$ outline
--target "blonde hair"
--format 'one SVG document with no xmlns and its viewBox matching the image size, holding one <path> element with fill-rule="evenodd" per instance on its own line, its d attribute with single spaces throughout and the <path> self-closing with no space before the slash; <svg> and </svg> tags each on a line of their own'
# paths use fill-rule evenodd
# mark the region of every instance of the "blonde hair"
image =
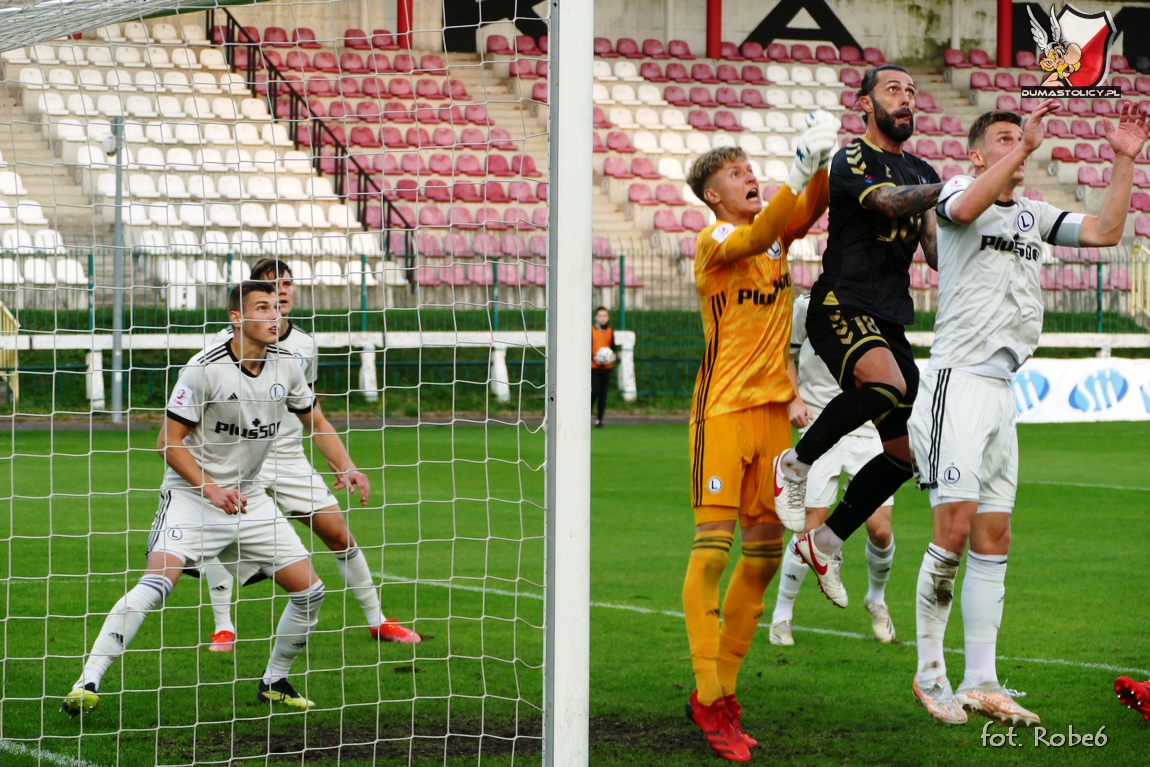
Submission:
<svg viewBox="0 0 1150 767">
<path fill-rule="evenodd" d="M 719 171 L 724 164 L 731 161 L 746 162 L 748 157 L 742 148 L 725 146 L 710 150 L 699 157 L 692 165 L 686 179 L 688 185 L 700 201 L 706 202 L 704 192 L 713 175 Z"/>
</svg>

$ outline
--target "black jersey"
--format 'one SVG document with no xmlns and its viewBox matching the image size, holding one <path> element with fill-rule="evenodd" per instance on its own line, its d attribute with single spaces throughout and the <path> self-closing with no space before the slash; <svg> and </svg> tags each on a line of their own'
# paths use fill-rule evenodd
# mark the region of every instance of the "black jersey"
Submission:
<svg viewBox="0 0 1150 767">
<path fill-rule="evenodd" d="M 862 207 L 862 200 L 878 187 L 932 184 L 941 183 L 938 174 L 925 160 L 906 153 L 896 154 L 881 149 L 859 137 L 834 156 L 830 171 L 828 244 L 823 257 L 823 272 L 811 294 L 823 295 L 832 290 L 840 303 L 863 309 L 884 320 L 907 325 L 913 321 L 914 307 L 909 294 L 909 267 L 918 244 L 923 221 L 922 214 L 896 219 Z"/>
</svg>

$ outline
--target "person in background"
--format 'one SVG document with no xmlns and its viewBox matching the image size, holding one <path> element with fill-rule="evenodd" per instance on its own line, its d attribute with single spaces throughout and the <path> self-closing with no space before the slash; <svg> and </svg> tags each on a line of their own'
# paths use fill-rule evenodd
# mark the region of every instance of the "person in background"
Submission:
<svg viewBox="0 0 1150 767">
<path fill-rule="evenodd" d="M 598 306 L 595 312 L 591 338 L 591 372 L 592 376 L 591 403 L 596 409 L 595 428 L 602 428 L 611 374 L 616 358 L 614 332 L 610 325 L 610 313 L 604 306 Z"/>
</svg>

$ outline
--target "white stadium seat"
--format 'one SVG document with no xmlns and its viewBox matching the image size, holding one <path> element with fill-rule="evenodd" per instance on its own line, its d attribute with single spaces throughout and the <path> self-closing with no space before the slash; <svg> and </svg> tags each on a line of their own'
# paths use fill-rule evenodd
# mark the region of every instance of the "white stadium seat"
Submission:
<svg viewBox="0 0 1150 767">
<path fill-rule="evenodd" d="M 766 69 L 766 78 L 771 84 L 782 86 L 790 86 L 795 84 L 794 80 L 791 78 L 789 70 L 785 67 L 779 64 L 769 64 Z"/>
<path fill-rule="evenodd" d="M 682 134 L 671 131 L 664 131 L 660 136 L 660 148 L 665 152 L 677 155 L 685 155 L 690 154 L 684 143 Z"/>
<path fill-rule="evenodd" d="M 322 208 L 314 204 L 304 204 L 299 206 L 298 213 L 300 224 L 305 227 L 313 229 L 328 229 L 331 225 Z"/>
</svg>

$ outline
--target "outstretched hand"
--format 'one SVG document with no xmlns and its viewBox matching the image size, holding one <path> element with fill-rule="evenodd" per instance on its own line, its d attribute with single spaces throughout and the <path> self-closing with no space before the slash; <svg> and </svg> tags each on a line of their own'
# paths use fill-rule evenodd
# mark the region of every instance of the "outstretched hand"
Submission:
<svg viewBox="0 0 1150 767">
<path fill-rule="evenodd" d="M 1103 120 L 1104 135 L 1114 150 L 1116 156 L 1124 156 L 1130 158 L 1135 158 L 1140 154 L 1147 139 L 1150 135 L 1150 128 L 1146 111 L 1137 103 L 1123 101 L 1119 108 L 1119 124 L 1115 129 L 1107 118 Z"/>
<path fill-rule="evenodd" d="M 333 486 L 335 490 L 346 489 L 358 491 L 359 500 L 362 506 L 366 505 L 370 492 L 370 482 L 366 476 L 361 472 L 354 468 L 344 472 L 337 473 L 335 482 Z"/>
<path fill-rule="evenodd" d="M 1037 105 L 1027 117 L 1023 125 L 1023 144 L 1029 152 L 1033 152 L 1041 145 L 1044 135 L 1043 118 L 1057 110 L 1060 106 L 1060 102 L 1056 99 L 1051 98 L 1043 101 Z"/>
</svg>

